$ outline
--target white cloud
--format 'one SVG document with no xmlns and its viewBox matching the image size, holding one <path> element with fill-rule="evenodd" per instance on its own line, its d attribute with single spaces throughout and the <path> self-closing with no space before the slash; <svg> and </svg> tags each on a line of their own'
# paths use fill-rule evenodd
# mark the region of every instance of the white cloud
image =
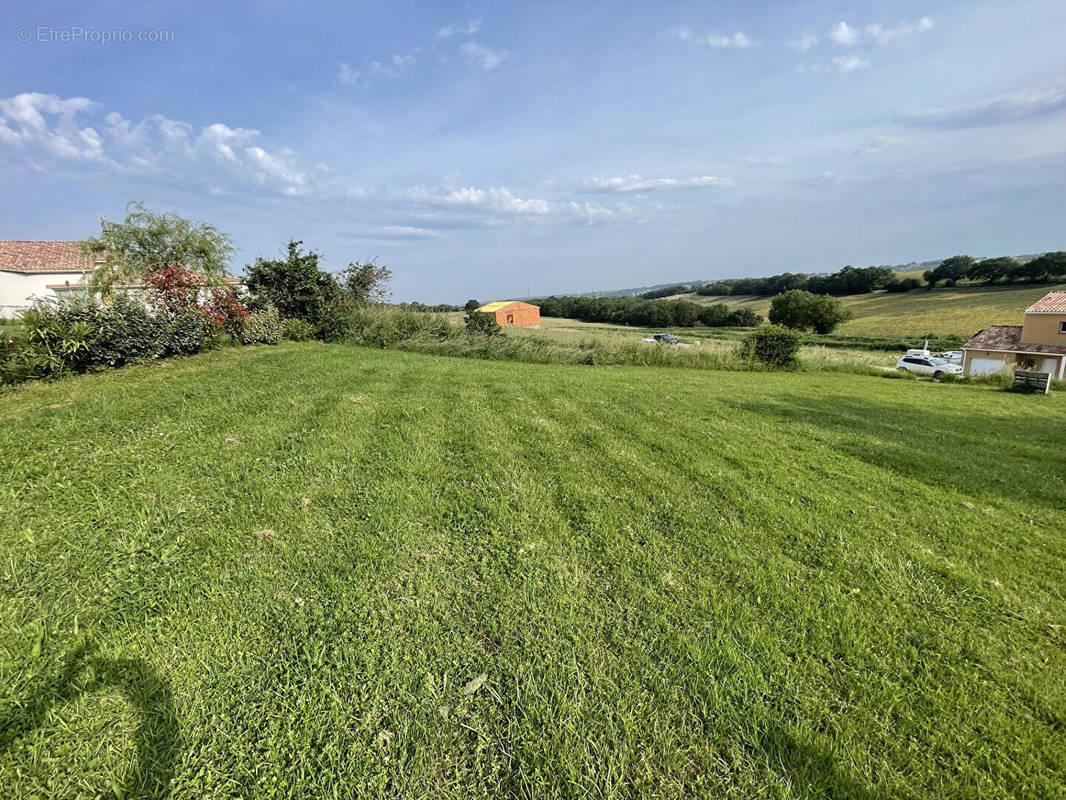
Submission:
<svg viewBox="0 0 1066 800">
<path fill-rule="evenodd" d="M 925 16 L 914 22 L 902 21 L 893 26 L 885 26 L 879 23 L 868 24 L 863 28 L 853 26 L 844 21 L 837 22 L 828 32 L 828 40 L 840 45 L 847 46 L 869 45 L 874 44 L 884 46 L 894 41 L 900 41 L 914 34 L 927 32 L 933 29 L 935 22 L 931 17 Z M 821 37 L 808 31 L 803 31 L 787 43 L 791 48 L 806 52 L 821 42 Z"/>
<path fill-rule="evenodd" d="M 496 68 L 510 57 L 510 52 L 505 50 L 495 51 L 479 43 L 473 42 L 466 42 L 460 47 L 460 51 L 470 65 L 486 70 L 492 70 Z"/>
<path fill-rule="evenodd" d="M 82 163 L 107 172 L 200 185 L 222 193 L 244 189 L 293 196 L 305 195 L 311 191 L 310 181 L 295 165 L 292 153 L 284 149 L 272 152 L 254 143 L 261 137 L 258 130 L 228 126 L 222 123 L 209 124 L 198 131 L 186 123 L 151 114 L 135 124 L 113 111 L 96 120 L 100 105 L 85 98 L 62 98 L 51 94 L 23 93 L 0 101 L 0 137 L 8 147 L 7 154 L 44 169 L 57 162 L 68 166 Z"/>
<path fill-rule="evenodd" d="M 418 56 L 424 48 L 418 47 L 407 52 L 394 54 L 387 60 L 374 60 L 367 62 L 362 70 L 357 69 L 347 62 L 342 62 L 339 66 L 336 78 L 338 84 L 343 86 L 360 87 L 366 86 L 368 82 L 368 76 L 383 76 L 389 78 L 398 78 L 405 69 L 415 64 Z"/>
<path fill-rule="evenodd" d="M 1006 124 L 1023 120 L 1048 116 L 1066 111 L 1066 83 L 1037 89 L 1027 89 L 988 98 L 966 105 L 940 109 L 931 109 L 908 112 L 903 115 L 905 120 L 913 124 L 932 127 L 954 129 Z"/>
<path fill-rule="evenodd" d="M 300 196 L 308 194 L 309 189 L 305 175 L 296 168 L 292 162 L 291 153 L 287 151 L 282 151 L 277 154 L 271 154 L 259 147 L 249 147 L 245 151 L 251 161 L 257 169 L 254 173 L 255 180 L 259 183 L 264 185 L 276 182 L 283 186 L 284 194 L 291 196 Z"/>
<path fill-rule="evenodd" d="M 336 79 L 339 84 L 347 86 L 359 86 L 363 79 L 363 75 L 350 64 L 346 62 L 340 62 Z"/>
<path fill-rule="evenodd" d="M 845 74 L 861 69 L 867 68 L 871 65 L 869 60 L 853 54 L 834 57 L 830 63 L 830 68 L 838 73 Z"/>
<path fill-rule="evenodd" d="M 466 187 L 451 189 L 429 189 L 420 185 L 403 191 L 394 196 L 403 199 L 409 199 L 430 206 L 442 208 L 460 208 L 490 211 L 507 214 L 543 216 L 551 213 L 552 207 L 546 200 L 535 198 L 524 199 L 515 196 L 511 190 L 504 187 L 493 187 L 486 189 L 474 187 Z"/>
<path fill-rule="evenodd" d="M 726 34 L 714 34 L 696 35 L 689 27 L 681 26 L 670 31 L 670 35 L 681 41 L 717 48 L 733 47 L 738 48 L 747 48 L 754 44 L 753 40 L 742 32 L 736 32 L 730 35 Z"/>
<path fill-rule="evenodd" d="M 48 156 L 63 159 L 98 161 L 105 159 L 100 134 L 93 127 L 80 127 L 79 118 L 95 109 L 99 105 L 83 97 L 62 99 L 55 95 L 39 93 L 24 93 L 0 101 L 0 139 L 12 147 L 26 148 L 35 147 Z"/>
<path fill-rule="evenodd" d="M 646 178 L 634 173 L 623 177 L 597 178 L 588 180 L 581 186 L 581 190 L 587 192 L 617 192 L 621 193 L 649 191 L 661 189 L 721 187 L 731 185 L 732 181 L 726 178 L 711 176 L 698 176 L 678 178 Z"/>
<path fill-rule="evenodd" d="M 635 211 L 624 203 L 610 204 L 526 196 L 502 185 L 483 187 L 460 184 L 457 175 L 447 176 L 439 185 L 366 189 L 322 163 L 304 165 L 294 151 L 266 143 L 260 131 L 218 122 L 198 127 L 157 114 L 132 121 L 85 98 L 63 98 L 48 94 L 27 93 L 0 100 L 0 158 L 5 169 L 23 168 L 80 175 L 106 183 L 120 179 L 133 185 L 178 186 L 206 197 L 279 198 L 365 210 L 372 221 L 367 235 L 390 241 L 427 239 L 448 229 L 510 225 L 518 222 L 545 224 L 601 223 L 629 216 Z M 724 179 L 707 177 L 665 179 L 630 177 L 601 181 L 596 191 L 629 192 L 670 187 L 696 187 L 723 184 Z"/>
<path fill-rule="evenodd" d="M 858 43 L 861 36 L 860 31 L 850 26 L 845 21 L 841 21 L 835 24 L 830 32 L 830 38 L 838 44 L 850 46 Z"/>
<path fill-rule="evenodd" d="M 891 27 L 885 27 L 879 24 L 871 24 L 866 27 L 866 33 L 875 40 L 878 44 L 883 46 L 895 40 L 900 40 L 916 33 L 926 32 L 934 28 L 935 22 L 931 17 L 922 17 L 917 23 L 901 22 Z"/>
<path fill-rule="evenodd" d="M 483 23 L 483 19 L 479 17 L 471 19 L 464 23 L 452 23 L 439 29 L 436 34 L 436 38 L 446 38 L 458 35 L 463 35 L 470 36 L 476 34 L 480 29 Z"/>
<path fill-rule="evenodd" d="M 819 35 L 808 31 L 804 31 L 788 41 L 786 44 L 790 48 L 804 52 L 808 51 L 817 45 L 821 40 Z"/>
<path fill-rule="evenodd" d="M 407 225 L 386 225 L 370 229 L 369 233 L 377 238 L 402 240 L 414 240 L 436 238 L 442 235 L 439 230 Z"/>
</svg>

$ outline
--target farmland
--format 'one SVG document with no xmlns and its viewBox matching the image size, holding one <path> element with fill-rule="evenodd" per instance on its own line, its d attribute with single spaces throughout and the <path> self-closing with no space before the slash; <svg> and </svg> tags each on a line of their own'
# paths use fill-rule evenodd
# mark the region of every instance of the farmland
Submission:
<svg viewBox="0 0 1066 800">
<path fill-rule="evenodd" d="M 853 313 L 853 319 L 840 326 L 836 333 L 857 336 L 905 336 L 946 335 L 968 338 L 981 329 L 993 324 L 1021 324 L 1023 310 L 1049 291 L 1065 287 L 1043 285 L 939 287 L 931 291 L 921 289 L 899 294 L 880 292 L 842 297 L 845 307 Z M 683 295 L 677 297 L 703 303 L 723 302 L 730 306 L 750 308 L 765 317 L 768 313 L 771 297 L 708 297 L 696 295 Z"/>
<path fill-rule="evenodd" d="M 347 797 L 359 795 L 441 797 L 1053 797 L 1066 784 L 1066 686 L 1063 395 L 1017 396 L 982 387 L 893 380 L 829 372 L 759 373 L 494 362 L 312 343 L 288 343 L 275 348 L 248 347 L 15 389 L 0 395 L 0 783 L 8 796 Z"/>
</svg>

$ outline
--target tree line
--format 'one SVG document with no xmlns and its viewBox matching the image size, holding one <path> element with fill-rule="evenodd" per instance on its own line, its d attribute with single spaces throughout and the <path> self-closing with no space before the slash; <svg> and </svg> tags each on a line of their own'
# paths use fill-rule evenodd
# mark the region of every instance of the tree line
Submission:
<svg viewBox="0 0 1066 800">
<path fill-rule="evenodd" d="M 731 309 L 724 304 L 703 305 L 687 301 L 649 300 L 641 298 L 601 298 L 566 296 L 553 296 L 529 301 L 540 306 L 542 316 L 570 318 L 588 322 L 599 322 L 644 327 L 692 327 L 700 325 L 707 327 L 754 327 L 762 321 L 761 316 L 748 309 Z"/>
<path fill-rule="evenodd" d="M 975 259 L 967 255 L 959 255 L 946 259 L 935 268 L 924 272 L 923 278 L 930 289 L 942 280 L 947 286 L 953 286 L 963 278 L 993 284 L 999 281 L 1010 283 L 1021 281 L 1034 283 L 1066 278 L 1066 251 L 1054 251 L 1024 262 L 1011 257 L 998 257 L 982 259 Z"/>
<path fill-rule="evenodd" d="M 889 267 L 854 267 L 849 265 L 829 275 L 811 275 L 787 272 L 766 277 L 741 278 L 718 280 L 701 285 L 681 284 L 648 291 L 638 296 L 646 300 L 693 292 L 703 296 L 773 296 L 792 290 L 802 290 L 817 294 L 839 296 L 863 294 L 875 291 L 904 292 L 920 288 L 924 282 L 928 289 L 940 283 L 953 287 L 961 279 L 989 284 L 1023 282 L 1036 283 L 1066 279 L 1066 252 L 1056 251 L 1025 261 L 1006 256 L 978 259 L 964 254 L 943 260 L 936 268 L 923 272 L 923 280 L 911 277 L 901 277 Z"/>
<path fill-rule="evenodd" d="M 753 295 L 775 295 L 792 290 L 802 290 L 817 294 L 827 294 L 836 296 L 868 293 L 880 289 L 886 289 L 896 279 L 894 271 L 887 267 L 854 267 L 849 265 L 829 275 L 811 275 L 787 272 L 767 277 L 730 279 L 711 282 L 698 288 L 695 293 L 706 296 Z"/>
</svg>

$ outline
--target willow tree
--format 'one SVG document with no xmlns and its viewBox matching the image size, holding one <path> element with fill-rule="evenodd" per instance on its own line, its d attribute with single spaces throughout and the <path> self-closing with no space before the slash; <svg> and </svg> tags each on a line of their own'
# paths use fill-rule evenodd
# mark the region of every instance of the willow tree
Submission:
<svg viewBox="0 0 1066 800">
<path fill-rule="evenodd" d="M 93 293 L 108 294 L 116 286 L 141 284 L 154 271 L 175 265 L 200 274 L 208 284 L 222 284 L 228 275 L 227 265 L 235 250 L 229 236 L 206 222 L 192 222 L 172 212 L 158 214 L 148 210 L 139 201 L 128 204 L 125 220 L 118 222 L 101 218 L 101 236 L 87 238 L 81 245 L 87 254 L 102 260 L 90 275 L 89 288 Z"/>
</svg>

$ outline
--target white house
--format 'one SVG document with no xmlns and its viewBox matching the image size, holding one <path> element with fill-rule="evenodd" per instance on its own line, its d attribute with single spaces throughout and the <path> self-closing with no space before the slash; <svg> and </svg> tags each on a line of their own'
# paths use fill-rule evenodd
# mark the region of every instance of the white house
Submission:
<svg viewBox="0 0 1066 800">
<path fill-rule="evenodd" d="M 0 318 L 11 318 L 38 299 L 50 299 L 73 293 L 84 293 L 86 278 L 95 266 L 94 259 L 83 252 L 78 241 L 0 241 Z"/>
<path fill-rule="evenodd" d="M 12 318 L 38 300 L 59 299 L 86 294 L 89 275 L 103 261 L 102 257 L 93 258 L 82 251 L 80 241 L 0 241 L 0 319 Z M 120 285 L 112 288 L 143 297 L 143 287 L 140 283 L 133 285 Z M 243 280 L 228 275 L 224 280 L 240 294 L 244 291 Z"/>
</svg>

